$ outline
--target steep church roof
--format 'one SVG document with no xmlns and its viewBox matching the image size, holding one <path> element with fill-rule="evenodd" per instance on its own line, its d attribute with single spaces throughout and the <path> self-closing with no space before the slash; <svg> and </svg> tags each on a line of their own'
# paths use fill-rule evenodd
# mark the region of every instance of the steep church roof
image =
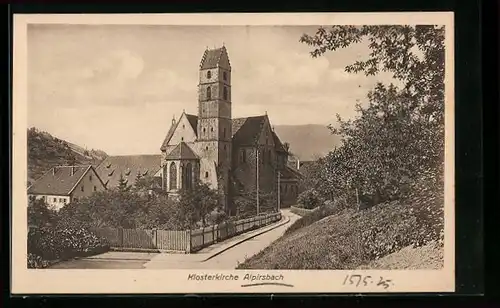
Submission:
<svg viewBox="0 0 500 308">
<path fill-rule="evenodd" d="M 122 155 L 120 156 L 109 156 L 96 168 L 96 172 L 105 184 L 107 188 L 118 186 L 120 175 L 127 181 L 129 185 L 134 185 L 138 173 L 142 176 L 154 176 L 160 168 L 161 160 L 161 155 Z"/>
<path fill-rule="evenodd" d="M 198 158 L 197 156 L 188 145 L 184 142 L 180 142 L 166 157 L 166 160 L 197 160 Z"/>
<path fill-rule="evenodd" d="M 262 116 L 256 116 L 243 118 L 239 118 L 233 119 L 232 124 L 233 142 L 239 145 L 253 145 L 258 139 L 262 130 L 262 128 L 268 116 L 264 115 Z"/>
<path fill-rule="evenodd" d="M 172 124 L 160 148 L 161 151 L 165 151 L 167 147 L 168 143 L 172 137 L 182 117 L 182 115 L 177 122 L 173 123 Z M 185 113 L 186 117 L 188 121 L 192 127 L 196 135 L 197 131 L 197 125 L 198 117 L 195 115 L 193 115 Z"/>
<path fill-rule="evenodd" d="M 200 64 L 200 69 L 206 69 L 213 68 L 217 67 L 221 58 L 223 54 L 226 50 L 224 46 L 223 47 L 214 49 L 209 49 L 205 50 L 205 51 Z"/>
</svg>

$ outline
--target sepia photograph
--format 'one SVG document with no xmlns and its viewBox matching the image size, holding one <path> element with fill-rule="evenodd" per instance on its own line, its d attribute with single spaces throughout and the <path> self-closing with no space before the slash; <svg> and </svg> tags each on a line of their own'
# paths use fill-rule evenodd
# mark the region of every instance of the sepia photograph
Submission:
<svg viewBox="0 0 500 308">
<path fill-rule="evenodd" d="M 98 15 L 48 15 L 16 16 L 14 48 L 14 95 L 13 188 L 18 199 L 13 203 L 13 273 L 13 285 L 22 291 L 60 293 L 78 292 L 99 293 L 298 292 L 345 292 L 454 291 L 453 64 L 453 14 L 398 13 L 356 14 L 244 14 Z"/>
</svg>

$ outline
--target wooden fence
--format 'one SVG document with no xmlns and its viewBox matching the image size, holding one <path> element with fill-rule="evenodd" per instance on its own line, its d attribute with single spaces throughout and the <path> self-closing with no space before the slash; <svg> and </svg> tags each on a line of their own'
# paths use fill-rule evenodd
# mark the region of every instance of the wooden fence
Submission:
<svg viewBox="0 0 500 308">
<path fill-rule="evenodd" d="M 223 223 L 193 230 L 181 231 L 154 230 L 103 228 L 91 230 L 97 234 L 97 235 L 107 239 L 112 248 L 116 248 L 140 250 L 148 250 L 171 251 L 190 253 L 195 252 L 205 247 L 243 233 L 268 225 L 281 219 L 281 213 L 279 212 L 236 221 Z"/>
<path fill-rule="evenodd" d="M 291 212 L 300 216 L 304 216 L 317 210 L 319 208 L 309 209 L 301 208 L 293 206 L 290 207 Z"/>
</svg>

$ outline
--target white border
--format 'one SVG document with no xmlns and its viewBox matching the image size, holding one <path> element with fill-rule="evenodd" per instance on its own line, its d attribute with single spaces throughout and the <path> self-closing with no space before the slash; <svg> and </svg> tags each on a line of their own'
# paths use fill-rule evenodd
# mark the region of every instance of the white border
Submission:
<svg viewBox="0 0 500 308">
<path fill-rule="evenodd" d="M 354 293 L 385 292 L 379 286 L 342 286 L 345 275 L 354 271 L 322 270 L 255 271 L 237 270 L 100 270 L 54 270 L 46 269 L 29 270 L 26 266 L 27 211 L 26 207 L 27 159 L 26 143 L 27 113 L 27 25 L 31 23 L 45 24 L 140 25 L 334 25 L 427 24 L 446 25 L 446 55 L 445 100 L 446 104 L 445 163 L 445 264 L 443 270 L 411 271 L 387 271 L 371 270 L 355 271 L 355 273 L 376 277 L 382 276 L 393 281 L 395 285 L 386 291 L 393 292 L 446 292 L 455 290 L 454 217 L 454 60 L 454 20 L 452 12 L 412 13 L 355 13 L 239 14 L 130 14 L 32 15 L 14 15 L 13 54 L 13 99 L 12 224 L 12 293 L 18 294 L 113 293 L 254 293 L 258 292 L 273 293 L 293 292 L 306 293 Z M 282 273 L 285 277 L 284 283 L 293 284 L 293 288 L 270 286 L 255 288 L 242 288 L 244 273 Z M 193 273 L 199 274 L 230 273 L 240 275 L 240 281 L 187 281 L 187 275 Z"/>
</svg>

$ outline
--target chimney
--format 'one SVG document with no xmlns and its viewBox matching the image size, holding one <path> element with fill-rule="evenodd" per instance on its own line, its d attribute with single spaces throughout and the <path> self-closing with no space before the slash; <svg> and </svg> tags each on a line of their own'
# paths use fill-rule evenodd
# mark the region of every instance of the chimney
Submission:
<svg viewBox="0 0 500 308">
<path fill-rule="evenodd" d="M 300 168 L 300 161 L 298 157 L 297 159 L 297 170 L 301 169 Z"/>
</svg>

